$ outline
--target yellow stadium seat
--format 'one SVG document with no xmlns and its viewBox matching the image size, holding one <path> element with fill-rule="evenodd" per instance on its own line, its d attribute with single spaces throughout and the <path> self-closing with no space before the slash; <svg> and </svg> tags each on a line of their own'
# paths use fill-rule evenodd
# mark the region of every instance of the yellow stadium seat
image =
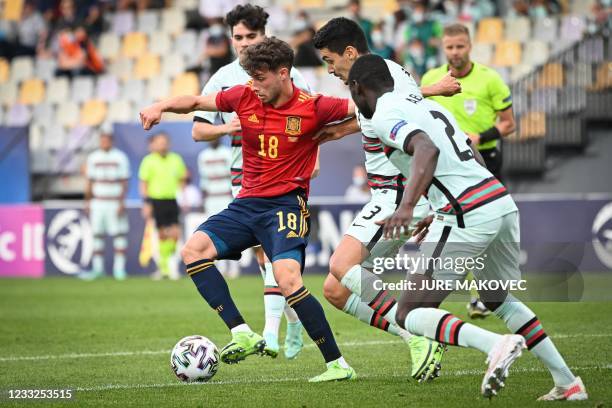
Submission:
<svg viewBox="0 0 612 408">
<path fill-rule="evenodd" d="M 133 32 L 125 35 L 123 41 L 123 45 L 122 52 L 125 57 L 135 58 L 145 53 L 147 49 L 147 37 L 145 33 L 137 32 Z"/>
<path fill-rule="evenodd" d="M 564 69 L 562 64 L 558 63 L 547 63 L 543 68 L 538 77 L 537 86 L 543 88 L 547 87 L 554 88 L 559 88 L 563 87 L 564 83 Z"/>
<path fill-rule="evenodd" d="M 5 82 L 9 79 L 10 73 L 10 66 L 7 60 L 3 58 L 0 58 L 0 84 Z"/>
<path fill-rule="evenodd" d="M 482 43 L 498 43 L 502 41 L 503 37 L 503 19 L 491 17 L 482 19 L 478 25 L 476 41 Z"/>
<path fill-rule="evenodd" d="M 519 137 L 521 140 L 525 140 L 533 138 L 540 138 L 545 136 L 546 132 L 546 117 L 545 113 L 541 112 L 529 112 L 522 116 L 519 123 Z"/>
<path fill-rule="evenodd" d="M 600 91 L 606 89 L 612 88 L 612 61 L 604 62 L 598 67 L 596 73 L 596 78 L 595 83 L 593 87 L 592 86 L 593 90 Z"/>
<path fill-rule="evenodd" d="M 40 103 L 44 100 L 45 94 L 45 85 L 43 80 L 34 78 L 24 81 L 21 86 L 19 98 L 19 102 L 26 105 L 32 105 Z"/>
<path fill-rule="evenodd" d="M 80 123 L 84 125 L 91 126 L 98 126 L 105 120 L 107 112 L 107 107 L 105 102 L 101 100 L 93 99 L 85 102 L 82 107 L 80 113 Z"/>
<path fill-rule="evenodd" d="M 2 18 L 4 20 L 14 21 L 18 21 L 21 19 L 24 2 L 24 0 L 4 0 L 4 6 Z"/>
<path fill-rule="evenodd" d="M 150 79 L 155 77 L 159 75 L 160 71 L 160 60 L 159 56 L 152 54 L 144 54 L 137 59 L 134 71 L 134 77 L 137 79 Z"/>
<path fill-rule="evenodd" d="M 172 84 L 171 91 L 171 96 L 192 95 L 199 94 L 199 82 L 197 76 L 191 72 L 181 74 L 175 78 Z"/>
<path fill-rule="evenodd" d="M 298 0 L 297 3 L 299 9 L 306 8 L 324 8 L 325 2 L 324 0 Z"/>
<path fill-rule="evenodd" d="M 497 44 L 496 49 L 495 56 L 493 64 L 500 67 L 509 67 L 514 66 L 520 64 L 522 52 L 520 43 L 515 41 L 504 41 Z"/>
</svg>

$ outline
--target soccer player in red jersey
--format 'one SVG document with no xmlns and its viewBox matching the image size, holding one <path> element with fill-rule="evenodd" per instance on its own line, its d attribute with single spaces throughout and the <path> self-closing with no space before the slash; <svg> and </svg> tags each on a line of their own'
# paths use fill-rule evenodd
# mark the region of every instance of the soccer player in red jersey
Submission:
<svg viewBox="0 0 612 408">
<path fill-rule="evenodd" d="M 260 243 L 269 259 L 273 262 L 274 275 L 287 302 L 296 312 L 309 335 L 318 346 L 327 364 L 327 371 L 309 380 L 312 382 L 355 379 L 355 372 L 342 357 L 320 304 L 303 285 L 302 273 L 310 223 L 307 202 L 310 179 L 316 162 L 318 143 L 313 137 L 323 125 L 352 115 L 355 106 L 346 99 L 310 95 L 294 86 L 289 74 L 293 61 L 293 52 L 288 44 L 275 38 L 269 38 L 256 45 L 250 46 L 241 56 L 241 64 L 252 77 L 252 84 L 235 86 L 227 90 L 204 96 L 182 96 L 159 102 L 143 110 L 140 115 L 143 126 L 147 130 L 160 121 L 163 112 L 187 113 L 197 110 L 236 112 L 243 132 L 243 186 L 237 198 L 223 211 L 204 222 L 187 242 L 181 252 L 187 271 L 201 294 L 211 307 L 217 311 L 232 333 L 232 341 L 221 351 L 221 359 L 227 363 L 236 363 L 251 354 L 264 353 L 265 340 L 251 330 L 240 314 L 230 295 L 226 282 L 214 265 L 214 260 L 238 258 L 242 251 Z"/>
</svg>

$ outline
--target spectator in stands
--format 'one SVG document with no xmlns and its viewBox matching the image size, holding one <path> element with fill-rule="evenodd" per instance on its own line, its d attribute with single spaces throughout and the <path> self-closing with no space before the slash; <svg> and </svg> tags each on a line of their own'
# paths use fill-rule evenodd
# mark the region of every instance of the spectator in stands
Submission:
<svg viewBox="0 0 612 408">
<path fill-rule="evenodd" d="M 423 75 L 427 68 L 433 67 L 437 64 L 439 47 L 441 43 L 442 27 L 439 22 L 429 18 L 428 12 L 425 1 L 419 1 L 415 3 L 410 16 L 410 20 L 402 24 L 398 29 L 396 37 L 396 43 L 398 46 L 396 50 L 396 54 L 407 67 L 414 69 L 414 73 L 419 76 Z"/>
<path fill-rule="evenodd" d="M 0 56 L 10 59 L 16 56 L 35 56 L 43 51 L 47 35 L 47 25 L 41 13 L 37 10 L 33 1 L 28 1 L 24 3 L 21 20 L 17 23 L 7 23 L 8 37 L 13 37 L 13 41 L 10 38 L 0 39 Z"/>
<path fill-rule="evenodd" d="M 291 44 L 295 51 L 294 67 L 319 67 L 322 65 L 322 61 L 319 56 L 318 52 L 315 48 L 312 40 L 316 31 L 307 17 L 299 21 L 298 25 L 295 26 L 295 31 L 291 40 Z"/>
<path fill-rule="evenodd" d="M 203 199 L 202 194 L 200 188 L 193 183 L 193 179 L 189 170 L 187 170 L 186 174 L 185 184 L 183 188 L 177 194 L 177 202 L 181 210 L 181 212 L 186 213 L 193 211 L 201 211 L 203 204 Z"/>
<path fill-rule="evenodd" d="M 371 36 L 374 25 L 371 20 L 363 17 L 361 13 L 361 0 L 349 0 L 348 6 L 349 17 L 360 25 L 366 36 L 367 41 L 370 48 L 372 44 L 372 40 Z"/>
<path fill-rule="evenodd" d="M 398 9 L 393 13 L 387 16 L 384 21 L 384 36 L 386 44 L 394 44 L 396 39 L 396 33 L 400 26 L 408 20 L 412 12 L 411 0 L 398 0 Z"/>
<path fill-rule="evenodd" d="M 448 63 L 429 71 L 422 79 L 422 86 L 433 84 L 438 81 L 449 73 L 460 81 L 462 92 L 451 97 L 431 97 L 452 113 L 461 128 L 468 136 L 473 144 L 477 147 L 485 162 L 486 166 L 496 178 L 501 179 L 502 159 L 499 140 L 503 137 L 510 135 L 515 129 L 511 91 L 499 74 L 495 70 L 470 60 L 471 43 L 468 28 L 460 24 L 453 24 L 445 28 L 442 40 L 443 48 Z M 477 293 L 473 293 L 468 309 L 470 317 L 484 317 L 490 313 L 479 299 Z"/>
<path fill-rule="evenodd" d="M 371 51 L 376 54 L 386 59 L 393 60 L 395 59 L 395 52 L 393 48 L 385 41 L 384 32 L 384 23 L 381 22 L 374 27 L 371 34 L 372 45 L 371 46 Z"/>
<path fill-rule="evenodd" d="M 56 73 L 58 75 L 65 75 L 70 77 L 78 75 L 96 75 L 104 72 L 104 63 L 102 58 L 89 38 L 85 29 L 83 26 L 79 26 L 73 31 L 69 29 L 63 29 L 58 36 L 58 44 L 59 48 L 58 55 L 58 67 Z"/>
<path fill-rule="evenodd" d="M 476 22 L 485 17 L 491 16 L 495 14 L 495 7 L 491 0 L 444 0 L 436 4 L 433 10 L 436 14 L 437 18 L 445 23 L 450 23 L 459 21 L 463 21 L 467 22 L 472 21 Z"/>
<path fill-rule="evenodd" d="M 559 4 L 556 0 L 532 0 L 529 9 L 529 16 L 535 18 L 543 18 L 552 15 L 560 14 L 561 8 Z"/>
<path fill-rule="evenodd" d="M 104 257 L 105 235 L 110 236 L 113 240 L 114 255 L 113 274 L 116 280 L 124 280 L 126 276 L 126 256 L 128 223 L 125 205 L 125 199 L 130 175 L 128 158 L 125 153 L 113 147 L 113 135 L 104 133 L 100 138 L 99 148 L 90 154 L 87 159 L 86 168 L 87 185 L 85 190 L 86 210 L 90 218 L 92 230 L 94 237 L 94 253 L 91 271 L 80 275 L 83 279 L 91 280 L 104 275 Z"/>
<path fill-rule="evenodd" d="M 188 68 L 188 72 L 193 72 L 198 75 L 208 70 L 208 76 L 212 76 L 220 68 L 232 62 L 234 58 L 231 47 L 231 41 L 227 34 L 224 26 L 221 20 L 215 20 L 208 30 L 209 35 L 206 40 L 206 45 L 198 60 L 197 64 Z"/>
<path fill-rule="evenodd" d="M 595 31 L 599 27 L 606 25 L 612 28 L 612 0 L 596 0 L 592 6 L 593 20 L 595 27 L 590 31 Z"/>
<path fill-rule="evenodd" d="M 348 202 L 355 203 L 365 203 L 369 201 L 371 197 L 371 193 L 370 188 L 368 184 L 368 179 L 366 170 L 364 166 L 360 165 L 354 167 L 353 170 L 352 184 L 348 187 L 345 193 L 344 197 Z"/>
<path fill-rule="evenodd" d="M 179 209 L 176 199 L 178 193 L 183 187 L 187 174 L 186 167 L 180 155 L 170 151 L 169 137 L 162 132 L 152 136 L 150 145 L 151 153 L 144 157 L 139 167 L 140 191 L 144 201 L 143 208 L 143 216 L 146 220 L 152 216 L 155 220 L 159 238 L 159 270 L 152 277 L 156 279 L 168 278 L 175 279 L 179 277 L 176 256 L 176 244 L 180 236 L 179 217 Z"/>
<path fill-rule="evenodd" d="M 61 0 L 59 7 L 59 13 L 55 20 L 53 27 L 53 33 L 56 34 L 60 33 L 63 29 L 71 29 L 75 27 L 79 24 L 79 20 L 76 9 L 75 4 L 73 0 Z"/>
<path fill-rule="evenodd" d="M 223 19 L 226 15 L 229 12 L 233 9 L 238 5 L 244 3 L 244 1 L 238 0 L 200 0 L 199 7 L 199 11 L 201 16 L 205 19 L 209 21 L 214 21 L 219 19 Z"/>
<path fill-rule="evenodd" d="M 98 4 L 92 4 L 88 9 L 86 15 L 84 19 L 84 24 L 86 28 L 87 33 L 90 38 L 95 41 L 99 36 L 105 30 L 106 26 L 103 13 L 102 7 Z"/>
</svg>

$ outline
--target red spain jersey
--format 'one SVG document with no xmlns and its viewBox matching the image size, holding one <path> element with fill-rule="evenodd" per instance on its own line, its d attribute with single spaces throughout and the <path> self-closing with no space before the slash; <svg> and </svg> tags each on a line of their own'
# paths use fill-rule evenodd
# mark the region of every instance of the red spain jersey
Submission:
<svg viewBox="0 0 612 408">
<path fill-rule="evenodd" d="M 237 198 L 252 197 L 270 197 L 279 196 L 301 187 L 308 195 L 311 176 L 316 162 L 318 143 L 312 139 L 316 132 L 325 124 L 345 118 L 348 110 L 348 100 L 320 95 L 311 95 L 294 86 L 292 98 L 285 104 L 276 108 L 269 104 L 264 104 L 248 85 L 238 85 L 217 94 L 216 103 L 219 111 L 236 113 L 239 118 L 242 130 L 243 168 L 242 188 Z"/>
</svg>

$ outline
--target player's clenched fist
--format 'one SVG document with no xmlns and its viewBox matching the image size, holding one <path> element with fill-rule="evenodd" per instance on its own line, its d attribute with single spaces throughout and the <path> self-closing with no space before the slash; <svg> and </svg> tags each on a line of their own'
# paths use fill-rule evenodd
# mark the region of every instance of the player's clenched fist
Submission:
<svg viewBox="0 0 612 408">
<path fill-rule="evenodd" d="M 384 225 L 383 230 L 384 239 L 400 239 L 402 233 L 408 234 L 410 224 L 413 217 L 413 207 L 407 206 L 400 206 L 391 216 L 375 223 L 379 225 Z"/>
<path fill-rule="evenodd" d="M 151 129 L 152 127 L 160 122 L 162 114 L 162 109 L 157 106 L 157 103 L 144 109 L 140 113 L 140 117 L 141 123 L 144 129 L 147 130 Z"/>
</svg>

